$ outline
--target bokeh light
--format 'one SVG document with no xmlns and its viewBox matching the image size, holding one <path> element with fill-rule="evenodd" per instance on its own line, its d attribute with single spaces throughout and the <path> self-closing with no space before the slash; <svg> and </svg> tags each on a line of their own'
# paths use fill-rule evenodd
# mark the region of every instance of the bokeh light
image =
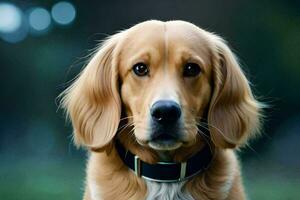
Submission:
<svg viewBox="0 0 300 200">
<path fill-rule="evenodd" d="M 51 23 L 51 18 L 50 14 L 46 9 L 39 7 L 32 9 L 29 14 L 29 24 L 31 28 L 35 31 L 39 32 L 43 32 L 47 30 L 49 27 Z"/>
<path fill-rule="evenodd" d="M 19 8 L 12 4 L 6 3 L 0 3 L 0 35 L 1 39 L 7 42 L 12 43 L 16 43 L 21 41 L 25 39 L 28 34 L 28 23 L 26 18 L 25 18 L 23 13 Z"/>
<path fill-rule="evenodd" d="M 25 17 L 22 17 L 22 21 L 20 27 L 16 30 L 13 32 L 7 33 L 3 33 L 0 35 L 1 39 L 2 39 L 7 42 L 12 43 L 16 43 L 20 42 L 26 38 L 28 34 L 29 30 L 28 22 L 27 22 Z"/>
<path fill-rule="evenodd" d="M 5 33 L 11 33 L 15 31 L 20 28 L 22 20 L 22 13 L 20 9 L 19 8 L 12 4 L 6 3 L 0 3 L 0 32 Z"/>
<path fill-rule="evenodd" d="M 76 11 L 74 6 L 69 2 L 62 1 L 57 3 L 52 7 L 51 14 L 55 22 L 61 25 L 67 25 L 73 22 L 76 16 Z"/>
</svg>

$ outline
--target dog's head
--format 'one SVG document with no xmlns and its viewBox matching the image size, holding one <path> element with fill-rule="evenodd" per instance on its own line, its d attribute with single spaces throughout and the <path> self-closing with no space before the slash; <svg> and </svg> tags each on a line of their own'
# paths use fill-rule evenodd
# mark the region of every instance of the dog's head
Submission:
<svg viewBox="0 0 300 200">
<path fill-rule="evenodd" d="M 248 137 L 257 132 L 259 125 L 259 104 L 254 98 L 250 89 L 249 84 L 233 53 L 221 38 L 199 28 L 192 24 L 181 21 L 147 21 L 110 37 L 104 42 L 74 83 L 64 92 L 63 104 L 67 110 L 72 121 L 74 129 L 75 142 L 94 148 L 103 147 L 111 142 L 117 133 L 127 129 L 121 135 L 129 140 L 153 150 L 162 151 L 168 151 L 195 146 L 208 139 L 218 148 L 232 148 L 237 147 L 245 143 Z M 201 127 L 209 129 L 210 134 L 205 136 L 199 129 Z"/>
</svg>

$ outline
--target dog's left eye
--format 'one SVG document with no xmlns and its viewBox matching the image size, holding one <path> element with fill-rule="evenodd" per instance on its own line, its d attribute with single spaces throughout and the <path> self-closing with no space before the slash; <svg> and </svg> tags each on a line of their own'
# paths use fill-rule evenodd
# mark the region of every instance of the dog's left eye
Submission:
<svg viewBox="0 0 300 200">
<path fill-rule="evenodd" d="M 194 77 L 200 74 L 201 70 L 200 66 L 198 64 L 194 63 L 188 63 L 184 65 L 183 74 L 184 77 Z"/>
<path fill-rule="evenodd" d="M 146 64 L 142 63 L 138 63 L 134 65 L 132 69 L 133 69 L 134 73 L 138 76 L 145 76 L 149 74 L 149 70 Z"/>
</svg>

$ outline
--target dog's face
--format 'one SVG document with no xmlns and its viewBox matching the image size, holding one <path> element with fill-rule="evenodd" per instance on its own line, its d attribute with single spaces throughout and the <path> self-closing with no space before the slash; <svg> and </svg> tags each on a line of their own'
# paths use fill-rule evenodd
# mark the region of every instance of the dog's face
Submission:
<svg viewBox="0 0 300 200">
<path fill-rule="evenodd" d="M 183 146 L 190 146 L 194 144 L 198 135 L 198 124 L 201 118 L 208 108 L 212 92 L 212 64 L 210 58 L 210 51 L 207 39 L 197 28 L 186 24 L 180 24 L 146 23 L 138 26 L 128 32 L 120 53 L 120 61 L 118 67 L 121 85 L 121 98 L 125 108 L 129 123 L 133 124 L 135 138 L 141 145 L 147 145 L 156 150 L 173 150 Z"/>
<path fill-rule="evenodd" d="M 222 39 L 187 22 L 179 21 L 162 22 L 158 21 L 147 21 L 115 35 L 106 40 L 92 58 L 75 82 L 64 92 L 63 104 L 71 118 L 74 129 L 75 142 L 93 148 L 105 147 L 112 142 L 116 135 L 122 135 L 123 140 L 135 143 L 154 150 L 168 151 L 187 148 L 193 149 L 207 138 L 216 148 L 235 148 L 245 143 L 249 137 L 259 129 L 259 118 L 260 104 L 254 99 L 247 80 L 234 55 Z M 198 129 L 203 118 L 205 122 L 205 128 L 209 130 L 209 136 L 200 137 L 201 133 Z M 126 125 L 119 126 L 126 120 Z"/>
</svg>

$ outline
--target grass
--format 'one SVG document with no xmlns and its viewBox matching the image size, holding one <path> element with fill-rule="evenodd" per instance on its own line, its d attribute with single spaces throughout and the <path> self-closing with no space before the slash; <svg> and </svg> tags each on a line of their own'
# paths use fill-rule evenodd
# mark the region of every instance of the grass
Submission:
<svg viewBox="0 0 300 200">
<path fill-rule="evenodd" d="M 300 200 L 300 172 L 298 167 L 298 169 L 294 167 L 281 164 L 262 162 L 254 162 L 250 163 L 245 163 L 244 176 L 244 183 L 248 196 L 250 200 Z"/>
<path fill-rule="evenodd" d="M 249 199 L 256 200 L 299 200 L 300 198 L 300 181 L 293 181 L 286 179 L 277 180 L 272 177 L 265 176 L 265 177 L 261 175 L 260 177 L 256 175 L 256 180 L 254 181 L 248 182 L 247 181 L 246 186 L 248 193 Z"/>
<path fill-rule="evenodd" d="M 57 199 L 72 200 L 81 199 L 83 191 L 84 169 L 84 163 L 73 161 L 66 163 L 62 161 L 60 162 L 50 162 L 44 161 L 40 162 L 36 161 L 35 162 L 31 161 L 31 162 L 6 163 L 0 167 L 1 172 L 0 177 L 0 200 L 50 200 Z"/>
</svg>

